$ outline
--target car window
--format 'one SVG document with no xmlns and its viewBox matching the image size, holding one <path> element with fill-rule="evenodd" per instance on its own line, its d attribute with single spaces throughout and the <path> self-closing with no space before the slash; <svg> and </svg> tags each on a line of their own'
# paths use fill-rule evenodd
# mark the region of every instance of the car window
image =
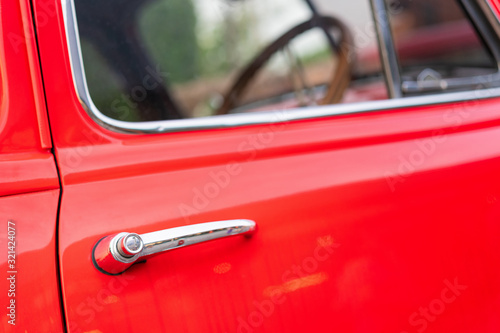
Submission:
<svg viewBox="0 0 500 333">
<path fill-rule="evenodd" d="M 300 0 L 165 0 L 117 1 L 75 0 L 75 4 L 84 65 L 89 91 L 94 103 L 103 114 L 115 119 L 130 121 L 141 121 L 186 118 L 277 109 L 287 109 L 312 105 L 341 103 L 388 98 L 382 78 L 369 2 L 361 0 L 347 2 L 322 0 L 311 2 Z M 338 74 L 342 55 L 347 62 L 348 70 Z"/>
<path fill-rule="evenodd" d="M 430 91 L 438 89 L 442 90 L 443 79 L 462 78 L 491 74 L 498 72 L 498 68 L 493 56 L 485 45 L 475 29 L 460 2 L 449 0 L 392 0 L 387 3 L 392 8 L 390 18 L 391 27 L 400 64 L 404 90 L 408 93 L 418 93 L 425 89 L 420 89 L 414 83 L 431 83 L 426 86 Z M 471 85 L 463 84 L 453 88 L 458 89 L 470 89 Z M 431 84 L 436 81 L 437 87 Z M 446 87 L 448 91 L 454 87 Z"/>
<path fill-rule="evenodd" d="M 311 106 L 381 100 L 396 96 L 388 91 L 391 80 L 384 80 L 370 0 L 305 0 L 74 0 L 86 80 L 92 102 L 103 115 L 118 120 L 133 122 L 203 117 L 228 114 L 301 108 Z M 498 74 L 497 63 L 479 36 L 458 0 L 385 0 L 399 65 L 400 87 L 403 96 L 471 89 L 481 84 L 483 75 Z M 389 77 L 397 72 L 386 64 L 384 73 Z M 499 81 L 498 76 L 487 78 L 488 83 Z M 469 85 L 468 78 L 474 78 Z"/>
</svg>

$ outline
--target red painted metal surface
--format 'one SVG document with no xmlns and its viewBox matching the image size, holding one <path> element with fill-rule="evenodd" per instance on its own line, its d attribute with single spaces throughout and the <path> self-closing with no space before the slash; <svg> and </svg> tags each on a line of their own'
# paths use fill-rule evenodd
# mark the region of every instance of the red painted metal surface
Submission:
<svg viewBox="0 0 500 333">
<path fill-rule="evenodd" d="M 500 325 L 500 270 L 497 264 L 500 259 L 500 119 L 498 98 L 465 102 L 241 128 L 158 135 L 128 135 L 111 132 L 94 123 L 80 105 L 73 88 L 59 4 L 53 18 L 38 30 L 42 66 L 55 147 L 64 187 L 60 217 L 60 257 L 64 305 L 69 332 L 298 332 L 324 331 L 355 332 L 498 332 Z M 121 231 L 144 233 L 181 225 L 236 218 L 255 219 L 260 229 L 252 239 L 232 238 L 173 251 L 136 265 L 118 277 L 102 274 L 93 267 L 90 256 L 93 246 L 101 237 Z M 46 12 L 42 1 L 34 1 L 37 17 Z"/>
<path fill-rule="evenodd" d="M 63 332 L 62 315 L 60 310 L 59 293 L 56 259 L 56 233 L 55 229 L 59 195 L 59 190 L 50 190 L 41 192 L 4 197 L 0 197 L 0 217 L 1 221 L 0 236 L 0 247 L 3 253 L 0 257 L 0 268 L 2 272 L 2 279 L 0 280 L 2 313 L 0 324 L 1 332 Z M 10 225 L 14 230 L 14 247 L 15 257 L 7 257 L 8 248 L 12 246 L 8 237 L 9 233 L 8 221 L 14 222 Z M 14 307 L 11 306 L 11 300 L 14 300 Z"/>
<path fill-rule="evenodd" d="M 40 82 L 38 58 L 29 9 L 29 1 L 2 1 L 0 13 L 0 80 L 1 84 L 0 111 L 0 252 L 0 268 L 3 274 L 0 282 L 1 298 L 1 311 L 0 332 L 62 332 L 63 328 L 56 260 L 56 223 L 59 195 L 58 177 L 54 158 L 50 150 L 51 146 L 45 104 L 43 100 L 43 90 Z"/>
<path fill-rule="evenodd" d="M 40 85 L 33 83 L 39 80 L 32 68 L 38 66 L 35 62 L 37 56 L 33 47 L 33 33 L 29 34 L 33 27 L 23 28 L 23 24 L 29 22 L 30 18 L 29 12 L 22 12 L 20 2 L 7 2 L 2 4 L 1 16 L 2 26 L 0 33 L 0 70 L 1 74 L 0 125 L 0 196 L 58 188 L 57 174 L 53 157 L 49 149 L 51 145 L 48 135 L 48 126 L 45 106 L 36 96 L 44 95 Z"/>
<path fill-rule="evenodd" d="M 500 210 L 499 197 L 498 157 L 500 129 L 497 122 L 470 122 L 459 129 L 446 128 L 446 137 L 432 137 L 432 127 L 422 130 L 426 122 L 439 124 L 449 108 L 442 108 L 340 118 L 334 120 L 288 124 L 279 132 L 269 132 L 264 128 L 191 134 L 192 154 L 201 154 L 225 143 L 232 143 L 234 150 L 262 134 L 268 139 L 274 134 L 274 140 L 262 149 L 219 156 L 180 158 L 183 144 L 188 138 L 181 135 L 165 136 L 170 144 L 123 141 L 125 150 L 109 144 L 107 154 L 98 155 L 101 166 L 114 164 L 121 154 L 136 153 L 132 166 L 103 169 L 100 177 L 89 183 L 79 181 L 86 171 L 65 174 L 69 184 L 63 197 L 61 217 L 61 258 L 67 315 L 74 331 L 97 329 L 103 332 L 141 330 L 146 321 L 153 331 L 204 332 L 245 332 L 322 330 L 333 325 L 344 332 L 414 331 L 427 325 L 429 332 L 469 332 L 477 329 L 492 333 L 498 328 L 499 290 L 496 283 L 500 273 L 495 263 L 500 259 L 498 244 Z M 121 231 L 146 232 L 186 224 L 230 218 L 249 218 L 259 222 L 259 231 L 252 240 L 225 240 L 169 253 L 132 268 L 119 278 L 107 276 L 94 269 L 89 257 L 93 244 L 103 236 Z M 471 118 L 495 119 L 497 107 L 483 102 Z M 150 172 L 151 165 L 138 163 L 147 156 L 166 156 L 155 164 L 155 173 Z M 405 123 L 414 125 L 407 135 L 393 130 Z M 443 292 L 451 284 L 457 284 L 456 295 Z M 433 307 L 428 319 L 418 311 L 429 306 Z M 409 160 L 423 158 L 422 165 L 413 166 Z M 300 138 L 307 144 L 284 145 Z M 439 302 L 442 293 L 454 301 Z M 348 133 L 358 133 L 355 138 L 342 138 Z M 230 168 L 225 164 L 232 160 L 238 165 Z M 175 163 L 168 160 L 174 156 L 179 158 Z M 132 151 L 141 147 L 142 155 Z"/>
<path fill-rule="evenodd" d="M 0 154 L 0 197 L 2 196 L 46 190 L 58 188 L 57 174 L 53 157 L 50 153 L 46 152 L 32 151 L 23 153 L 9 154 Z"/>
<path fill-rule="evenodd" d="M 23 26 L 30 73 L 32 83 L 34 100 L 38 127 L 40 135 L 41 149 L 50 149 L 52 146 L 51 140 L 44 94 L 39 62 L 38 52 L 33 24 L 33 13 L 32 15 L 30 0 L 19 0 L 22 17 Z"/>
</svg>

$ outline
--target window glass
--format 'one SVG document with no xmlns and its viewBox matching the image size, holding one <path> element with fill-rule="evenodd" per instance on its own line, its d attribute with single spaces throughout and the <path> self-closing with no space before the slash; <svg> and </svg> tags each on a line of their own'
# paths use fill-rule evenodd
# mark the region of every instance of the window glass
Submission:
<svg viewBox="0 0 500 333">
<path fill-rule="evenodd" d="M 391 15 L 390 18 L 393 36 L 395 41 L 404 80 L 419 81 L 466 77 L 494 73 L 498 71 L 493 57 L 485 46 L 471 23 L 459 1 L 453 0 L 388 0 Z"/>
<path fill-rule="evenodd" d="M 375 33 L 368 1 L 310 0 L 75 0 L 75 4 L 86 76 L 90 94 L 94 103 L 103 114 L 116 119 L 134 121 L 187 118 L 221 114 L 301 107 L 310 105 L 354 102 L 388 98 L 381 72 Z"/>
</svg>

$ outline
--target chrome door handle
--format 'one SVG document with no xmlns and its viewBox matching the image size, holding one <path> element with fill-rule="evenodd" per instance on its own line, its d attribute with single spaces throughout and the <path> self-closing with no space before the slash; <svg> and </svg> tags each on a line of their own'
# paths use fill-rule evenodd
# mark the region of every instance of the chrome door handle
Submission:
<svg viewBox="0 0 500 333">
<path fill-rule="evenodd" d="M 106 274 L 116 275 L 121 273 L 135 263 L 146 259 L 157 254 L 182 247 L 217 239 L 237 235 L 242 235 L 251 236 L 256 229 L 256 222 L 249 220 L 240 219 L 238 220 L 232 220 L 211 222 L 191 225 L 167 229 L 140 235 L 135 233 L 124 232 L 107 236 L 98 241 L 94 247 L 92 255 L 92 260 L 95 267 L 100 271 Z"/>
</svg>

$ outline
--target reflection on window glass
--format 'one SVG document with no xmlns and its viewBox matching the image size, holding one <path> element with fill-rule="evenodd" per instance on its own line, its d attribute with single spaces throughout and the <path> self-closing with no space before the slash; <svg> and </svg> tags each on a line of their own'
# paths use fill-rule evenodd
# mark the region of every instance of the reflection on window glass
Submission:
<svg viewBox="0 0 500 333">
<path fill-rule="evenodd" d="M 391 26 L 397 49 L 404 80 L 430 80 L 463 77 L 493 73 L 498 70 L 494 60 L 482 42 L 458 1 L 452 0 L 388 0 L 391 16 Z"/>
<path fill-rule="evenodd" d="M 332 0 L 174 0 L 75 0 L 76 10 L 86 76 L 92 100 L 101 112 L 112 118 L 129 121 L 142 121 L 196 117 L 222 114 L 293 108 L 321 104 L 344 103 L 388 98 L 382 77 L 369 4 L 366 0 L 341 1 Z"/>
</svg>

